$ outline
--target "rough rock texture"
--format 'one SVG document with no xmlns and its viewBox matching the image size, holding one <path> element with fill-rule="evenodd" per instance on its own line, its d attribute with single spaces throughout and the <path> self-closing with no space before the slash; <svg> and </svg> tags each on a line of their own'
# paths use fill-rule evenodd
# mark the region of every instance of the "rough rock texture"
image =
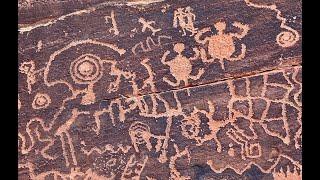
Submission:
<svg viewBox="0 0 320 180">
<path fill-rule="evenodd" d="M 19 118 L 18 127 L 19 179 L 186 179 L 301 179 L 302 161 L 301 133 L 302 129 L 301 112 L 302 69 L 301 62 L 301 1 L 297 0 L 227 0 L 223 1 L 201 0 L 126 1 L 78 0 L 57 1 L 19 0 L 19 69 L 18 100 Z"/>
</svg>

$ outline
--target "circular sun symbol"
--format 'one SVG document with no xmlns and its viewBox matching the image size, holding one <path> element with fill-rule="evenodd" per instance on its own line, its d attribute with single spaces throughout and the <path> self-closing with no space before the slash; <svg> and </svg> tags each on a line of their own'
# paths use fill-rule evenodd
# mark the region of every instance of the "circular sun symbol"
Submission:
<svg viewBox="0 0 320 180">
<path fill-rule="evenodd" d="M 73 79 L 76 83 L 81 84 L 88 84 L 92 82 L 96 81 L 101 78 L 102 74 L 102 66 L 101 66 L 99 57 L 92 55 L 87 54 L 81 56 L 71 63 L 70 72 Z"/>
<path fill-rule="evenodd" d="M 41 109 L 45 108 L 49 106 L 51 102 L 51 99 L 49 95 L 48 94 L 44 94 L 38 93 L 35 97 L 32 103 L 32 107 L 35 109 Z"/>
<path fill-rule="evenodd" d="M 293 33 L 288 31 L 284 31 L 278 34 L 276 39 L 277 39 L 278 44 L 283 47 L 288 47 L 292 46 L 298 41 L 298 37 Z"/>
</svg>

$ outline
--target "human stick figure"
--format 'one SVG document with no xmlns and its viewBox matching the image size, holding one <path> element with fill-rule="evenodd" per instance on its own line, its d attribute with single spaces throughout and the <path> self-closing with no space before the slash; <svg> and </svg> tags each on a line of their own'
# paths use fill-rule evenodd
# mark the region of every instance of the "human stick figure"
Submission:
<svg viewBox="0 0 320 180">
<path fill-rule="evenodd" d="M 183 35 L 181 36 L 185 36 L 187 31 L 191 32 L 191 35 L 189 36 L 193 36 L 197 31 L 197 28 L 194 27 L 195 15 L 192 11 L 194 10 L 189 6 L 185 8 L 179 8 L 176 10 L 174 12 L 173 27 L 177 28 L 179 24 L 183 32 Z"/>
<path fill-rule="evenodd" d="M 142 24 L 142 32 L 144 32 L 148 29 L 150 29 L 152 31 L 152 35 L 154 36 L 156 32 L 160 31 L 161 29 L 162 28 L 155 29 L 157 28 L 152 27 L 152 24 L 155 24 L 155 21 L 146 21 L 144 18 L 140 17 L 138 21 L 138 22 Z"/>
</svg>

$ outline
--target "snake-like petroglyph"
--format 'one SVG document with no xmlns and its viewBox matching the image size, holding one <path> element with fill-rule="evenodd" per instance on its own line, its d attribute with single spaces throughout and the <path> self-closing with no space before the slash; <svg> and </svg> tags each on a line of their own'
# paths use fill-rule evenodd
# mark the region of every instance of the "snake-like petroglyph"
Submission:
<svg viewBox="0 0 320 180">
<path fill-rule="evenodd" d="M 214 100 L 205 101 L 206 110 L 194 106 L 189 113 L 185 111 L 177 95 L 177 91 L 171 92 L 178 106 L 173 108 L 162 94 L 146 95 L 154 98 L 155 108 L 149 109 L 144 96 L 139 97 L 122 97 L 110 103 L 121 107 L 119 113 L 115 113 L 113 108 L 103 109 L 95 112 L 97 127 L 94 131 L 98 136 L 101 131 L 101 115 L 108 114 L 113 126 L 116 127 L 125 122 L 128 116 L 138 110 L 138 115 L 147 118 L 166 118 L 166 127 L 163 134 L 153 134 L 153 127 L 144 122 L 134 121 L 128 129 L 131 144 L 121 143 L 113 145 L 109 144 L 99 147 L 87 148 L 85 142 L 82 142 L 81 152 L 87 156 L 92 156 L 108 154 L 120 154 L 125 157 L 130 155 L 129 159 L 120 161 L 123 173 L 121 173 L 122 178 L 139 178 L 142 171 L 148 160 L 148 155 L 138 156 L 133 154 L 145 152 L 157 153 L 157 159 L 159 163 L 169 162 L 170 172 L 172 178 L 190 179 L 188 175 L 181 174 L 175 167 L 175 162 L 178 158 L 187 157 L 192 160 L 192 153 L 185 149 L 181 151 L 177 143 L 171 144 L 174 121 L 179 121 L 181 135 L 187 139 L 195 142 L 192 148 L 205 146 L 209 142 L 214 142 L 211 151 L 241 160 L 245 163 L 240 167 L 234 164 L 217 164 L 213 159 L 208 159 L 207 164 L 216 172 L 221 172 L 228 168 L 232 169 L 240 175 L 253 164 L 259 167 L 264 172 L 273 172 L 281 159 L 285 159 L 292 163 L 298 173 L 301 169 L 300 162 L 283 153 L 279 153 L 278 150 L 268 149 L 260 143 L 261 131 L 257 132 L 255 128 L 259 127 L 268 136 L 279 139 L 283 144 L 297 149 L 301 148 L 301 81 L 298 77 L 301 69 L 295 68 L 284 71 L 280 70 L 240 79 L 236 81 L 227 81 L 225 84 L 230 94 L 230 98 L 225 105 L 228 113 L 225 119 L 215 119 L 218 105 Z M 53 122 L 47 126 L 42 119 L 32 119 L 27 125 L 26 134 L 19 133 L 19 146 L 21 153 L 26 155 L 38 151 L 42 157 L 48 160 L 54 160 L 58 157 L 50 154 L 49 150 L 54 145 L 56 140 L 60 141 L 66 167 L 78 167 L 78 163 L 76 150 L 73 143 L 73 138 L 70 134 L 70 127 L 76 123 L 78 116 L 86 117 L 91 116 L 88 112 L 84 112 L 74 109 L 66 121 L 56 129 Z M 150 75 L 146 80 L 144 88 L 149 87 L 154 90 L 152 70 L 146 58 L 142 63 Z M 288 117 L 288 110 L 293 108 L 296 112 L 295 126 L 291 128 L 293 119 Z M 260 159 L 266 156 L 266 153 L 275 154 L 265 163 L 270 164 L 264 168 Z M 34 177 L 45 177 L 52 173 L 58 176 L 65 176 L 57 171 L 34 175 Z M 176 149 L 176 156 L 168 155 L 168 149 L 171 145 Z M 162 113 L 157 107 L 164 102 L 166 110 Z M 112 168 L 117 158 L 111 158 L 107 162 Z M 208 128 L 208 132 L 202 134 L 201 130 L 204 123 Z M 283 125 L 276 130 L 271 124 L 275 122 Z M 269 114 L 273 108 L 278 108 L 279 114 Z M 38 141 L 44 144 L 41 149 L 36 150 Z M 107 175 L 102 176 L 92 170 L 91 173 L 98 177 L 107 177 Z M 108 178 L 116 177 L 115 172 L 109 172 Z M 230 140 L 226 143 L 222 135 Z M 132 169 L 137 169 L 136 173 L 130 173 Z M 248 122 L 244 128 L 242 122 Z M 282 174 L 273 173 L 278 177 Z M 116 123 L 116 118 L 122 120 Z M 278 94 L 271 96 L 274 91 Z"/>
<path fill-rule="evenodd" d="M 161 39 L 172 39 L 172 37 L 163 35 L 159 35 L 156 42 L 151 38 L 153 37 L 148 36 L 145 41 L 142 41 L 134 45 L 131 49 L 132 53 L 135 55 L 137 55 L 137 52 L 139 49 L 143 51 L 141 52 L 149 52 L 156 48 L 161 46 Z"/>
<path fill-rule="evenodd" d="M 276 38 L 276 41 L 278 45 L 285 48 L 293 46 L 299 40 L 300 36 L 298 32 L 292 28 L 290 26 L 286 25 L 287 19 L 282 16 L 280 11 L 275 4 L 269 5 L 261 5 L 254 3 L 251 2 L 251 0 L 244 0 L 247 5 L 250 6 L 257 8 L 268 9 L 276 12 L 277 13 L 276 18 L 281 21 L 280 27 L 286 30 L 279 33 Z"/>
<path fill-rule="evenodd" d="M 195 5 L 171 6 L 171 2 L 162 2 L 160 9 L 149 8 L 156 14 L 145 14 L 144 8 L 126 5 L 108 9 L 102 5 L 93 10 L 99 31 L 88 38 L 85 33 L 97 28 L 81 26 L 80 36 L 70 38 L 74 34 L 63 30 L 63 45 L 58 45 L 42 37 L 34 41 L 31 49 L 21 50 L 22 62 L 19 62 L 19 75 L 22 80 L 19 85 L 18 100 L 19 125 L 18 138 L 19 169 L 26 179 L 61 179 L 65 180 L 78 179 L 122 179 L 177 179 L 186 180 L 200 178 L 192 167 L 205 169 L 210 174 L 220 174 L 232 172 L 242 175 L 253 166 L 276 179 L 301 179 L 302 121 L 302 71 L 300 65 L 288 62 L 292 59 L 271 59 L 265 62 L 262 58 L 281 54 L 296 53 L 288 47 L 295 46 L 300 38 L 298 31 L 289 26 L 286 19 L 276 5 L 259 5 L 248 0 L 240 1 L 241 8 L 271 10 L 267 17 L 280 21 L 280 32 L 276 31 L 270 35 L 270 40 L 262 47 L 254 47 L 258 37 L 257 32 L 263 32 L 269 29 L 253 23 L 256 19 L 246 20 L 250 13 L 239 16 L 221 16 L 220 10 Z M 64 16 L 64 18 L 51 22 L 47 29 L 59 27 L 63 21 L 76 23 L 75 17 L 91 20 L 91 12 Z M 274 54 L 255 52 L 265 47 L 272 48 Z M 130 19 L 118 10 L 124 7 L 129 8 Z M 29 51 L 35 52 L 35 55 L 28 55 Z M 32 29 L 42 29 L 42 25 Z M 221 66 L 215 66 L 216 60 Z M 159 173 L 150 170 L 159 169 Z"/>
</svg>

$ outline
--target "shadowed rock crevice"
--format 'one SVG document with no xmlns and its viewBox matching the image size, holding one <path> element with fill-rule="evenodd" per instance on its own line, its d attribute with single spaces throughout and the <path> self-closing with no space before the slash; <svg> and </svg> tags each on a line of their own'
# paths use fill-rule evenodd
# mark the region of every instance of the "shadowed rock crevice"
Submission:
<svg viewBox="0 0 320 180">
<path fill-rule="evenodd" d="M 46 4 L 41 1 L 23 1 L 19 2 L 18 87 L 18 141 L 19 179 L 145 179 L 149 180 L 168 179 L 301 179 L 302 163 L 302 71 L 301 34 L 301 2 L 297 0 L 289 2 L 278 0 L 271 2 L 258 2 L 249 0 L 203 1 L 188 0 L 166 1 L 51 1 Z"/>
</svg>

